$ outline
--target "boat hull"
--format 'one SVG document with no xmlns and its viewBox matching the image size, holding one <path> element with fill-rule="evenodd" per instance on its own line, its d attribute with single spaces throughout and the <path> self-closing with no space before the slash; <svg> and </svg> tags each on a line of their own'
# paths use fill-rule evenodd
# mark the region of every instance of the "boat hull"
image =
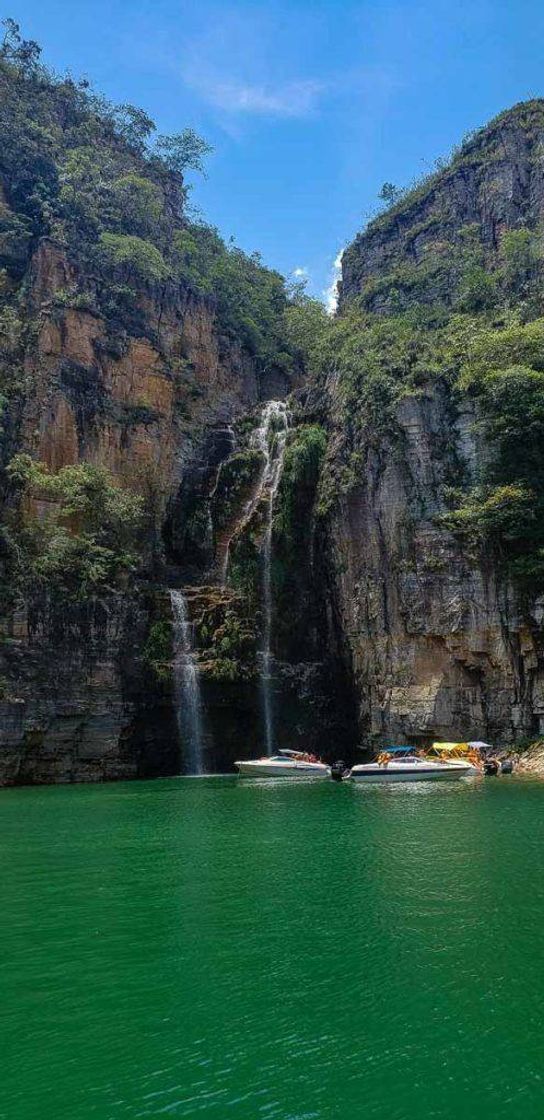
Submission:
<svg viewBox="0 0 544 1120">
<path fill-rule="evenodd" d="M 370 766 L 353 767 L 349 775 L 349 779 L 358 782 L 367 784 L 382 783 L 451 780 L 457 780 L 470 775 L 470 767 L 462 767 L 458 766 L 452 767 L 426 767 L 408 768 L 386 766 Z"/>
<path fill-rule="evenodd" d="M 316 763 L 299 763 L 287 764 L 259 761 L 237 761 L 235 764 L 241 777 L 258 777 L 315 778 L 325 779 L 331 776 L 330 767 Z"/>
</svg>

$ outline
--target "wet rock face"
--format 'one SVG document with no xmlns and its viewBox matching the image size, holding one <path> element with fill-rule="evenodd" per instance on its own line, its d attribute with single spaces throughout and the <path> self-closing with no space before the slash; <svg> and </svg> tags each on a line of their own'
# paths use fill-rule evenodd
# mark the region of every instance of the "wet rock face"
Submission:
<svg viewBox="0 0 544 1120">
<path fill-rule="evenodd" d="M 213 545 L 201 519 L 220 464 L 233 449 L 231 422 L 254 406 L 263 392 L 254 361 L 240 345 L 219 335 L 213 304 L 181 288 L 167 291 L 134 285 L 134 307 L 122 321 L 104 317 L 90 278 L 77 276 L 59 246 L 44 238 L 27 264 L 27 319 L 32 325 L 22 358 L 27 393 L 11 428 L 11 451 L 27 451 L 54 470 L 84 460 L 106 467 L 118 482 L 143 495 L 148 515 L 144 551 L 144 574 L 158 588 L 200 577 L 213 558 Z M 2 621 L 4 639 L 0 651 L 0 671 L 7 697 L 2 703 L 0 735 L 0 784 L 58 781 L 106 780 L 180 772 L 181 755 L 170 681 L 158 681 L 142 657 L 154 616 L 144 590 L 136 588 L 133 592 L 112 596 L 101 604 L 38 603 Z M 86 307 L 66 305 L 65 292 L 87 289 Z"/>
<path fill-rule="evenodd" d="M 470 470 L 470 456 L 481 452 L 466 440 L 470 417 L 465 410 L 452 426 L 451 404 L 443 388 L 430 387 L 422 396 L 401 401 L 396 418 L 403 435 L 402 452 L 386 443 L 379 452 L 369 451 L 354 489 L 340 504 L 329 531 L 330 565 L 357 689 L 361 735 L 368 737 L 421 741 L 470 738 L 508 741 L 537 732 L 542 720 L 543 636 L 536 614 L 527 617 L 511 587 L 503 584 L 490 561 L 479 565 L 435 519 L 444 510 L 442 486 L 461 457 Z M 445 450 L 438 437 L 445 430 L 456 437 Z"/>
<path fill-rule="evenodd" d="M 69 605 L 42 600 L 14 617 L 9 638 L 3 645 L 1 663 L 3 678 L 14 697 L 0 704 L 0 785 L 37 783 L 110 780 L 179 773 L 180 755 L 169 689 L 160 687 L 141 655 L 149 625 L 149 604 L 141 597 L 112 596 L 109 600 Z"/>
</svg>

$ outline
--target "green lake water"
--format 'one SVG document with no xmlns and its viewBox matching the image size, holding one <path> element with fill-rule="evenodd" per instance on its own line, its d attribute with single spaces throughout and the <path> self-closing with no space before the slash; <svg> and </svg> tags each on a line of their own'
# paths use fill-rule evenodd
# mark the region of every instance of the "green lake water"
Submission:
<svg viewBox="0 0 544 1120">
<path fill-rule="evenodd" d="M 142 783 L 4 790 L 0 795 L 2 931 L 0 1113 L 2 1120 L 101 1120 L 202 1117 L 208 1120 L 317 1120 L 540 1117 L 544 1114 L 544 783 L 505 778 L 447 784 L 363 789 L 351 785 L 245 782 L 232 778 L 181 779 Z"/>
</svg>

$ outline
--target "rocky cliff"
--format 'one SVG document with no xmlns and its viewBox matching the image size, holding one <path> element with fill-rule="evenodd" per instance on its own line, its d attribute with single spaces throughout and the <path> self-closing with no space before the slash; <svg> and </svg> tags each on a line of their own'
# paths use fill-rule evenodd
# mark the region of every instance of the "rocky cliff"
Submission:
<svg viewBox="0 0 544 1120">
<path fill-rule="evenodd" d="M 205 484 L 231 447 L 230 422 L 256 404 L 263 390 L 253 360 L 236 341 L 219 338 L 213 304 L 182 288 L 166 291 L 134 286 L 134 306 L 142 318 L 137 332 L 115 326 L 97 311 L 64 306 L 56 297 L 81 281 L 58 244 L 41 238 L 30 258 L 23 282 L 27 312 L 36 326 L 21 358 L 27 387 L 13 420 L 13 442 L 55 472 L 83 461 L 105 468 L 116 482 L 143 496 L 147 513 L 143 565 L 138 582 L 125 590 L 94 595 L 90 603 L 73 602 L 66 594 L 52 599 L 45 586 L 37 596 L 24 595 L 5 617 L 2 659 L 6 713 L 12 713 L 4 734 L 10 751 L 3 753 L 4 780 L 78 780 L 176 771 L 181 764 L 170 690 L 158 682 L 142 655 L 165 582 L 181 582 L 190 572 L 190 555 L 183 567 L 186 532 L 179 497 L 184 488 Z"/>
<path fill-rule="evenodd" d="M 430 386 L 415 397 L 399 403 L 395 419 L 402 439 L 402 450 L 384 441 L 380 449 L 373 449 L 363 458 L 360 474 L 332 517 L 330 529 L 330 560 L 359 700 L 361 735 L 402 742 L 475 738 L 493 742 L 509 742 L 541 731 L 544 722 L 543 601 L 538 595 L 526 603 L 489 554 L 475 560 L 471 552 L 438 522 L 447 507 L 443 497 L 444 483 L 456 458 L 473 467 L 480 450 L 469 434 L 475 418 L 470 409 L 454 414 L 446 390 Z M 444 432 L 449 445 L 444 455 Z"/>
<path fill-rule="evenodd" d="M 196 750 L 184 721 L 184 678 L 198 688 L 200 764 L 209 771 L 229 768 L 241 750 L 246 756 L 262 751 L 265 721 L 273 720 L 273 742 L 350 758 L 357 743 L 467 737 L 511 742 L 536 733 L 544 723 L 544 335 L 541 224 L 544 201 L 544 103 L 519 105 L 466 142 L 447 166 L 396 199 L 344 253 L 339 315 L 331 320 L 306 296 L 288 296 L 282 278 L 222 241 L 214 230 L 187 219 L 183 170 L 200 164 L 204 144 L 192 133 L 150 141 L 154 123 L 133 106 L 114 108 L 79 85 L 46 72 L 29 46 L 11 36 L 0 52 L 2 150 L 0 154 L 0 388 L 2 416 L 0 575 L 0 783 L 95 780 L 180 773 Z"/>
<path fill-rule="evenodd" d="M 303 381 L 302 356 L 290 347 L 282 322 L 288 302 L 282 279 L 236 249 L 225 247 L 214 230 L 187 221 L 183 166 L 198 166 L 203 143 L 190 132 L 149 145 L 153 122 L 132 106 L 112 107 L 82 86 L 49 74 L 16 35 L 5 42 L 0 63 L 4 147 L 0 161 L 0 370 L 3 407 L 0 696 L 0 783 L 98 780 L 182 772 L 188 746 L 180 729 L 170 588 L 184 588 L 205 711 L 203 765 L 212 770 L 229 768 L 236 754 L 262 750 L 262 543 L 271 495 L 261 480 L 266 447 L 252 447 L 252 436 L 267 400 L 292 394 Z M 309 551 L 290 548 L 281 570 L 293 572 L 301 600 L 286 609 L 310 630 L 283 638 L 283 661 L 275 663 L 273 691 L 282 697 L 279 739 L 326 747 L 331 711 L 332 651 L 322 656 L 326 623 L 316 623 L 318 592 L 312 591 Z M 297 495 L 310 522 L 317 480 L 313 477 Z M 226 550 L 232 551 L 233 573 L 226 582 Z"/>
<path fill-rule="evenodd" d="M 344 253 L 336 369 L 327 379 L 327 409 L 332 425 L 330 470 L 337 480 L 327 527 L 330 566 L 356 684 L 361 734 L 401 741 L 471 738 L 510 742 L 536 733 L 544 724 L 543 604 L 540 553 L 542 400 L 542 258 L 540 234 L 544 203 L 544 103 L 534 101 L 505 113 L 461 148 L 450 165 L 403 196 L 358 237 Z M 529 354 L 528 336 L 540 339 Z"/>
<path fill-rule="evenodd" d="M 544 208 L 544 113 L 542 100 L 522 104 L 504 112 L 486 127 L 466 140 L 447 164 L 406 191 L 397 191 L 397 201 L 369 225 L 343 253 L 340 305 L 361 294 L 371 310 L 394 309 L 417 302 L 434 303 L 438 300 L 451 306 L 458 295 L 464 267 L 471 249 L 479 264 L 492 271 L 501 261 L 504 235 L 507 231 L 538 228 Z"/>
</svg>

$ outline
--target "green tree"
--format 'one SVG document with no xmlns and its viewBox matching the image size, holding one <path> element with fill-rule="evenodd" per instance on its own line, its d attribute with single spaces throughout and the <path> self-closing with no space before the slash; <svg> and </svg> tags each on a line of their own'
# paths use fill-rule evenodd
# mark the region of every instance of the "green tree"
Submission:
<svg viewBox="0 0 544 1120">
<path fill-rule="evenodd" d="M 19 24 L 11 18 L 7 18 L 1 21 L 4 28 L 4 35 L 0 49 L 0 56 L 14 65 L 24 73 L 30 73 L 36 68 L 41 54 L 41 48 L 35 40 L 25 40 L 21 37 Z"/>
<path fill-rule="evenodd" d="M 137 277 L 144 281 L 151 282 L 158 282 L 166 280 L 170 276 L 170 271 L 159 249 L 150 242 L 137 236 L 116 234 L 105 232 L 100 235 L 99 242 L 99 260 L 107 267 L 123 268 L 135 273 Z"/>
<path fill-rule="evenodd" d="M 505 283 L 510 294 L 516 297 L 522 297 L 536 278 L 538 266 L 542 255 L 540 239 L 530 230 L 524 228 L 505 232 L 502 239 L 502 250 L 505 268 Z"/>
<path fill-rule="evenodd" d="M 19 492 L 21 499 L 20 511 L 7 527 L 7 539 L 11 549 L 14 582 L 28 595 L 38 590 L 62 591 L 76 598 L 84 598 L 89 594 L 109 592 L 124 585 L 135 569 L 137 561 L 137 536 L 142 524 L 143 507 L 141 498 L 117 486 L 104 468 L 82 463 L 52 472 L 42 463 L 25 454 L 17 454 L 6 468 L 9 479 Z M 39 516 L 32 512 L 35 500 L 40 502 L 42 510 Z"/>
<path fill-rule="evenodd" d="M 118 134 L 133 148 L 140 153 L 144 152 L 150 136 L 156 129 L 155 123 L 144 110 L 129 104 L 123 104 L 114 108 L 113 116 Z"/>
<path fill-rule="evenodd" d="M 401 198 L 402 192 L 392 183 L 388 181 L 383 183 L 378 196 L 381 200 L 391 207 Z"/>
<path fill-rule="evenodd" d="M 498 296 L 497 280 L 495 276 L 489 272 L 482 266 L 476 263 L 470 263 L 463 271 L 459 288 L 458 305 L 462 310 L 469 312 L 480 312 L 490 308 L 496 304 Z"/>
<path fill-rule="evenodd" d="M 161 187 L 150 179 L 131 172 L 113 181 L 111 188 L 111 207 L 112 219 L 124 232 L 144 238 L 152 238 L 162 239 L 161 221 L 165 208 L 165 198 Z"/>
<path fill-rule="evenodd" d="M 206 175 L 204 160 L 213 150 L 211 146 L 191 128 L 185 128 L 181 133 L 172 135 L 162 135 L 157 138 L 154 150 L 162 162 L 172 173 L 182 176 L 186 170 L 193 170 Z"/>
</svg>

